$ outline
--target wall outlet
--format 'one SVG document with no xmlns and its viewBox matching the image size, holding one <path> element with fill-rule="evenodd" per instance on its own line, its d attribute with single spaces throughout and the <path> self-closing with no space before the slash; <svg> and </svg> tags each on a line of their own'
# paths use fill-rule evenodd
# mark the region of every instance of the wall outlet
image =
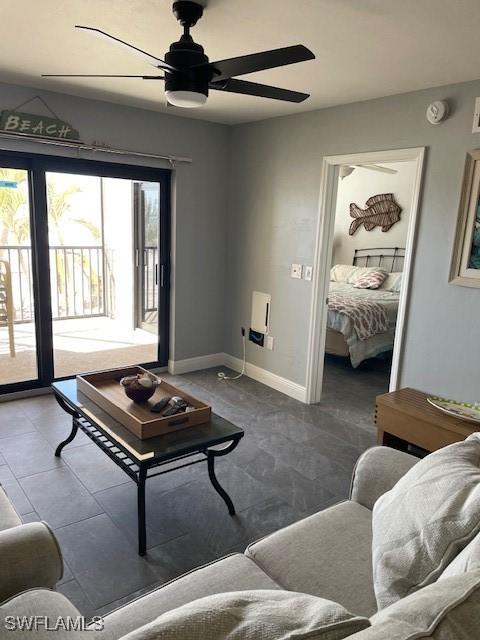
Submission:
<svg viewBox="0 0 480 640">
<path fill-rule="evenodd" d="M 255 331 L 254 330 L 250 328 L 249 333 L 249 341 L 253 342 L 255 344 L 260 347 L 264 347 L 265 336 L 263 333 Z"/>
<path fill-rule="evenodd" d="M 274 340 L 273 336 L 268 336 L 266 337 L 265 348 L 269 350 L 273 350 Z"/>
<path fill-rule="evenodd" d="M 291 268 L 291 278 L 297 279 L 301 279 L 302 278 L 303 266 L 302 264 L 292 263 Z"/>
<path fill-rule="evenodd" d="M 313 272 L 313 267 L 311 266 L 305 266 L 304 271 L 304 278 L 306 281 L 310 281 L 312 280 Z"/>
</svg>

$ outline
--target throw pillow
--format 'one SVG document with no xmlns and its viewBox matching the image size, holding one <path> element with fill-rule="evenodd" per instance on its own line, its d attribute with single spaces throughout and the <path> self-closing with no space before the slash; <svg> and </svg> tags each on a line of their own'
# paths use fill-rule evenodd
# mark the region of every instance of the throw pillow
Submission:
<svg viewBox="0 0 480 640">
<path fill-rule="evenodd" d="M 480 533 L 454 558 L 439 577 L 439 579 L 443 579 L 457 575 L 461 575 L 473 570 L 480 569 Z"/>
<path fill-rule="evenodd" d="M 366 267 L 361 267 L 355 266 L 357 267 L 352 267 L 352 271 L 348 276 L 346 280 L 347 284 L 355 285 L 359 278 L 363 277 L 365 275 L 378 271 L 383 272 L 387 274 L 385 271 L 378 266 Z"/>
<path fill-rule="evenodd" d="M 374 587 L 379 611 L 413 592 L 435 581 L 453 559 L 480 531 L 480 438 L 470 436 L 467 440 L 442 448 L 421 460 L 388 492 L 382 495 L 374 505 L 372 521 L 372 554 Z"/>
<path fill-rule="evenodd" d="M 356 281 L 353 286 L 360 289 L 378 289 L 383 283 L 387 277 L 388 274 L 383 271 L 377 270 L 360 276 Z"/>
<path fill-rule="evenodd" d="M 439 581 L 416 592 L 374 615 L 371 619 L 372 627 L 364 634 L 359 635 L 367 640 L 416 640 L 420 639 L 447 640 L 478 640 L 479 634 L 480 590 L 480 570 Z"/>
<path fill-rule="evenodd" d="M 250 591 L 217 594 L 200 599 L 163 614 L 152 622 L 124 636 L 121 640 L 207 640 L 327 640 L 341 640 L 369 627 L 370 623 L 368 619 L 350 614 L 339 604 L 313 596 L 294 592 L 270 590 L 254 590 Z"/>
</svg>

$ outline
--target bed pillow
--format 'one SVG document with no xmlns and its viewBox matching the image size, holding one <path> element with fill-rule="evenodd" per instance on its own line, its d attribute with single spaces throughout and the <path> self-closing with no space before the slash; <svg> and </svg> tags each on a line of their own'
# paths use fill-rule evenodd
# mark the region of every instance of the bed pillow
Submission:
<svg viewBox="0 0 480 640">
<path fill-rule="evenodd" d="M 249 591 L 216 594 L 199 599 L 160 615 L 157 619 L 123 636 L 121 640 L 215 640 L 255 640 L 271 638 L 284 640 L 341 640 L 370 627 L 368 618 L 352 615 L 340 605 L 331 601 L 310 595 L 280 590 L 253 590 Z"/>
<path fill-rule="evenodd" d="M 464 441 L 453 444 L 434 452 L 418 462 L 391 490 L 381 496 L 374 505 L 372 521 L 372 552 L 374 587 L 379 610 L 435 581 L 450 563 L 480 531 L 480 433 L 475 433 Z"/>
<path fill-rule="evenodd" d="M 358 268 L 352 265 L 336 264 L 331 268 L 330 275 L 330 281 L 342 283 L 347 283 L 351 277 L 353 277 L 356 272 Z"/>
<path fill-rule="evenodd" d="M 396 272 L 388 274 L 386 278 L 381 286 L 381 289 L 395 293 L 400 293 L 402 282 L 402 276 L 403 276 L 402 272 Z"/>
<path fill-rule="evenodd" d="M 383 283 L 387 277 L 387 273 L 380 270 L 376 270 L 362 275 L 357 278 L 353 286 L 359 289 L 378 289 Z"/>
</svg>

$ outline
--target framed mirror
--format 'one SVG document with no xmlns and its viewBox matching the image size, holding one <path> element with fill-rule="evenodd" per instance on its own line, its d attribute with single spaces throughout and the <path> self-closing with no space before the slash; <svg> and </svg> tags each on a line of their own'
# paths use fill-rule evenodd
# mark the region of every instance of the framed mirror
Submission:
<svg viewBox="0 0 480 640">
<path fill-rule="evenodd" d="M 475 150 L 467 153 L 455 238 L 449 282 L 462 286 L 476 287 L 480 288 L 480 150 Z"/>
</svg>

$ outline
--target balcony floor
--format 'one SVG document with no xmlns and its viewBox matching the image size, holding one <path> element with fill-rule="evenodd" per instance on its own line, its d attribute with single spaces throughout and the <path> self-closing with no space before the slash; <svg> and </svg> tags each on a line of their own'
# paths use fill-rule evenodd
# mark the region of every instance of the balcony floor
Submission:
<svg viewBox="0 0 480 640">
<path fill-rule="evenodd" d="M 59 320 L 53 322 L 55 376 L 60 377 L 89 371 L 153 361 L 157 360 L 157 336 L 141 329 L 129 330 L 110 318 L 99 317 L 81 319 Z M 0 385 L 34 379 L 37 378 L 35 339 L 35 332 L 33 323 L 15 325 L 15 343 L 16 355 L 12 359 L 9 352 L 8 332 L 6 327 L 0 327 Z"/>
</svg>

